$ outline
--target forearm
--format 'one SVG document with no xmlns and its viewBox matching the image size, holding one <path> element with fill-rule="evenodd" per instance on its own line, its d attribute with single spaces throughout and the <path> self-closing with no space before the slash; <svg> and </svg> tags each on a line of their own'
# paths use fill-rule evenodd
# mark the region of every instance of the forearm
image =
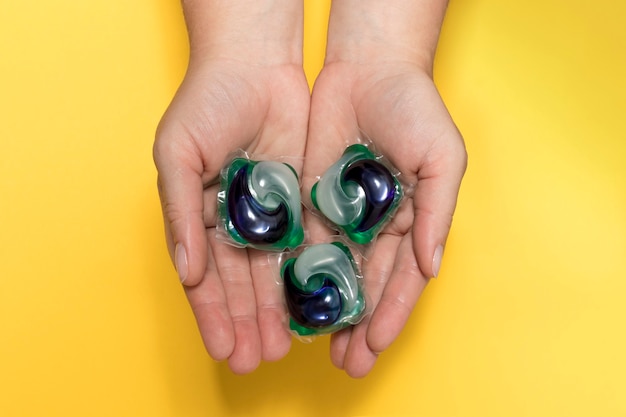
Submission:
<svg viewBox="0 0 626 417">
<path fill-rule="evenodd" d="M 183 0 L 182 3 L 189 35 L 191 62 L 222 58 L 237 59 L 252 63 L 264 63 L 277 64 L 302 62 L 303 2 L 296 0 L 242 0 L 238 1 L 220 0 Z"/>
<path fill-rule="evenodd" d="M 391 1 L 369 0 L 335 0 L 332 4 L 330 15 L 326 63 L 337 61 L 350 61 L 362 63 L 392 59 L 412 62 L 431 72 L 440 31 L 448 1 L 444 0 L 397 0 Z"/>
</svg>

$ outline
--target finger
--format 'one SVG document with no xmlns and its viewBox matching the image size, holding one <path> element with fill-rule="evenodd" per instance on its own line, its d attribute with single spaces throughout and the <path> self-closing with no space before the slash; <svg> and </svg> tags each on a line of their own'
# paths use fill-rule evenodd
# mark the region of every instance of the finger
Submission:
<svg viewBox="0 0 626 417">
<path fill-rule="evenodd" d="M 379 302 L 391 274 L 394 269 L 398 250 L 402 237 L 388 234 L 382 234 L 377 239 L 370 251 L 370 256 L 364 263 L 362 270 L 363 276 L 364 289 L 370 314 L 374 311 Z"/>
<path fill-rule="evenodd" d="M 256 308 L 256 301 L 250 271 L 250 266 L 246 249 L 237 248 L 216 240 L 215 236 L 210 236 L 210 242 L 216 261 L 217 268 L 224 287 L 224 291 L 230 315 L 232 319 L 235 337 L 235 344 L 234 349 L 229 359 L 229 365 L 232 371 L 237 374 L 243 374 L 251 372 L 258 367 L 261 359 L 261 343 L 257 321 Z"/>
<path fill-rule="evenodd" d="M 451 226 L 461 182 L 467 163 L 467 156 L 459 134 L 454 128 L 449 134 L 450 138 L 443 138 L 439 142 L 444 144 L 432 150 L 425 163 L 418 172 L 418 181 L 415 192 L 414 201 L 415 219 L 413 231 L 414 250 L 417 255 L 418 264 L 423 275 L 429 277 L 436 277 L 439 272 L 444 248 Z"/>
<path fill-rule="evenodd" d="M 367 301 L 367 307 L 370 317 L 379 302 L 391 275 L 396 266 L 398 250 L 403 238 L 410 232 L 413 222 L 412 202 L 408 199 L 403 202 L 390 223 L 385 226 L 384 232 L 377 236 L 377 237 L 368 249 L 364 259 L 362 269 L 364 288 Z"/>
<path fill-rule="evenodd" d="M 344 369 L 345 356 L 352 332 L 352 328 L 349 327 L 332 334 L 330 344 L 330 355 L 331 361 L 333 365 L 340 369 Z"/>
<path fill-rule="evenodd" d="M 206 349 L 210 356 L 219 361 L 227 359 L 233 353 L 235 342 L 235 336 L 231 317 L 227 304 L 223 286 L 215 267 L 215 261 L 210 250 L 208 256 L 208 262 L 204 277 L 197 286 L 185 287 L 186 294 L 195 317 Z"/>
<path fill-rule="evenodd" d="M 166 231 L 166 238 L 170 255 L 173 261 L 181 281 L 190 286 L 197 285 L 203 277 L 207 263 L 207 249 L 203 209 L 203 192 L 202 179 L 203 165 L 201 159 L 194 150 L 166 139 L 159 138 L 155 143 L 154 150 L 154 158 L 158 173 L 158 185 Z"/>
<path fill-rule="evenodd" d="M 370 258 L 364 262 L 363 270 L 365 295 L 368 310 L 373 311 L 378 303 L 393 268 L 398 247 L 401 237 L 388 234 L 384 234 L 379 236 L 370 252 Z M 343 367 L 350 376 L 357 378 L 367 375 L 373 367 L 378 357 L 378 353 L 372 350 L 367 341 L 367 337 L 371 313 L 367 315 L 353 330 L 346 349 Z"/>
<path fill-rule="evenodd" d="M 287 314 L 282 294 L 282 288 L 274 276 L 274 272 L 268 254 L 261 251 L 250 250 L 250 262 L 255 294 L 257 302 L 257 315 L 262 347 L 262 359 L 268 361 L 275 361 L 285 357 L 291 347 L 291 337 L 287 325 Z"/>
<path fill-rule="evenodd" d="M 372 352 L 381 352 L 387 349 L 399 334 L 406 323 L 417 301 L 428 281 L 422 274 L 418 266 L 413 249 L 410 234 L 403 237 L 399 245 L 394 267 L 379 301 L 372 315 L 367 336 L 367 342 Z"/>
<path fill-rule="evenodd" d="M 368 345 L 366 338 L 368 331 L 370 317 L 365 317 L 361 322 L 352 328 L 351 336 L 347 346 L 343 364 L 343 368 L 350 377 L 357 378 L 361 378 L 365 376 L 371 371 L 375 364 L 379 354 L 373 352 Z"/>
</svg>

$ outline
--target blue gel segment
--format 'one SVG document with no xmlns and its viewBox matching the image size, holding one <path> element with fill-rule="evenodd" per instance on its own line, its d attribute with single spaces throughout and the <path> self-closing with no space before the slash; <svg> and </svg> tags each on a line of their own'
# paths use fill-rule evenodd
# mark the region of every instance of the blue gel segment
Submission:
<svg viewBox="0 0 626 417">
<path fill-rule="evenodd" d="M 281 269 L 281 275 L 284 282 L 285 299 L 290 316 L 290 329 L 300 336 L 318 335 L 331 333 L 358 322 L 361 318 L 365 309 L 365 303 L 359 282 L 357 267 L 349 250 L 345 245 L 338 243 L 320 244 L 308 247 L 296 258 L 286 259 Z"/>
<path fill-rule="evenodd" d="M 287 231 L 289 218 L 289 213 L 285 203 L 281 201 L 276 209 L 269 209 L 263 206 L 253 197 L 248 185 L 247 167 L 244 166 L 236 172 L 228 192 L 227 199 L 228 212 L 234 229 L 239 233 L 239 235 L 249 243 L 257 245 L 268 244 L 273 244 L 279 241 L 284 236 Z"/>
<path fill-rule="evenodd" d="M 376 157 L 365 145 L 356 144 L 348 147 L 340 159 L 328 169 L 317 183 L 313 187 L 311 196 L 314 205 L 322 214 L 341 229 L 353 241 L 360 244 L 366 244 L 372 241 L 397 210 L 403 194 L 399 181 L 394 177 L 386 166 L 378 161 Z"/>
<path fill-rule="evenodd" d="M 293 283 L 293 262 L 285 271 L 284 281 L 286 286 L 285 291 L 290 295 L 287 298 L 288 309 L 294 321 L 300 325 L 310 328 L 318 329 L 333 325 L 339 318 L 341 311 L 341 296 L 339 290 L 330 277 L 326 277 L 322 278 L 322 285 L 317 289 L 310 292 L 303 291 Z"/>
<path fill-rule="evenodd" d="M 221 185 L 223 197 L 220 201 L 219 211 L 229 235 L 238 245 L 253 247 L 259 249 L 279 251 L 286 249 L 293 249 L 302 243 L 304 236 L 301 220 L 301 207 L 299 183 L 294 170 L 286 164 L 272 161 L 254 161 L 243 158 L 236 158 L 231 163 L 223 176 Z"/>
<path fill-rule="evenodd" d="M 395 200 L 397 192 L 394 178 L 386 167 L 374 160 L 363 159 L 356 161 L 348 166 L 345 170 L 343 176 L 343 182 L 352 181 L 359 185 L 362 189 L 365 196 L 363 199 L 363 214 L 355 225 L 355 232 L 365 232 L 371 229 L 381 222 L 389 212 Z"/>
</svg>

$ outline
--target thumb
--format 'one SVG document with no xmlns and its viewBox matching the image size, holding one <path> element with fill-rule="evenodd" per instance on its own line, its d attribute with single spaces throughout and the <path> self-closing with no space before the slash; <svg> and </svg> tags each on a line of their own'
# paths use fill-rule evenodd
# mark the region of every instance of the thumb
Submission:
<svg viewBox="0 0 626 417">
<path fill-rule="evenodd" d="M 413 232 L 414 249 L 419 267 L 425 277 L 436 277 L 439 273 L 444 248 L 450 229 L 460 186 L 467 164 L 467 156 L 460 134 L 455 130 L 452 138 L 445 138 L 439 142 L 447 145 L 435 150 L 427 157 L 425 165 L 420 168 L 414 198 L 414 204 L 415 216 Z"/>
<path fill-rule="evenodd" d="M 203 166 L 202 161 L 196 152 L 185 150 L 183 146 L 179 143 L 158 138 L 154 147 L 154 159 L 158 172 L 158 187 L 163 213 L 166 238 L 169 252 L 180 279 L 185 285 L 192 286 L 197 285 L 203 277 L 207 263 L 207 244 L 203 213 L 203 189 L 202 176 Z"/>
</svg>

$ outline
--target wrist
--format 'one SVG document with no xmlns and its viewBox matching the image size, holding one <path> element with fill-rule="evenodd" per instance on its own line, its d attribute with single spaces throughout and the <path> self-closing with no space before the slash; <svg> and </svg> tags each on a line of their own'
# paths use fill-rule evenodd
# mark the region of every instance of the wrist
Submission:
<svg viewBox="0 0 626 417">
<path fill-rule="evenodd" d="M 326 63 L 343 62 L 347 61 L 362 64 L 396 61 L 414 64 L 431 74 L 437 43 L 448 0 L 397 0 L 393 2 L 382 2 L 378 0 L 337 0 L 332 3 L 329 24 Z"/>
<path fill-rule="evenodd" d="M 244 1 L 196 0 L 183 0 L 183 7 L 190 41 L 190 62 L 217 59 L 243 60 L 251 64 L 301 64 L 302 60 L 303 4 L 289 0 L 252 0 Z"/>
</svg>

